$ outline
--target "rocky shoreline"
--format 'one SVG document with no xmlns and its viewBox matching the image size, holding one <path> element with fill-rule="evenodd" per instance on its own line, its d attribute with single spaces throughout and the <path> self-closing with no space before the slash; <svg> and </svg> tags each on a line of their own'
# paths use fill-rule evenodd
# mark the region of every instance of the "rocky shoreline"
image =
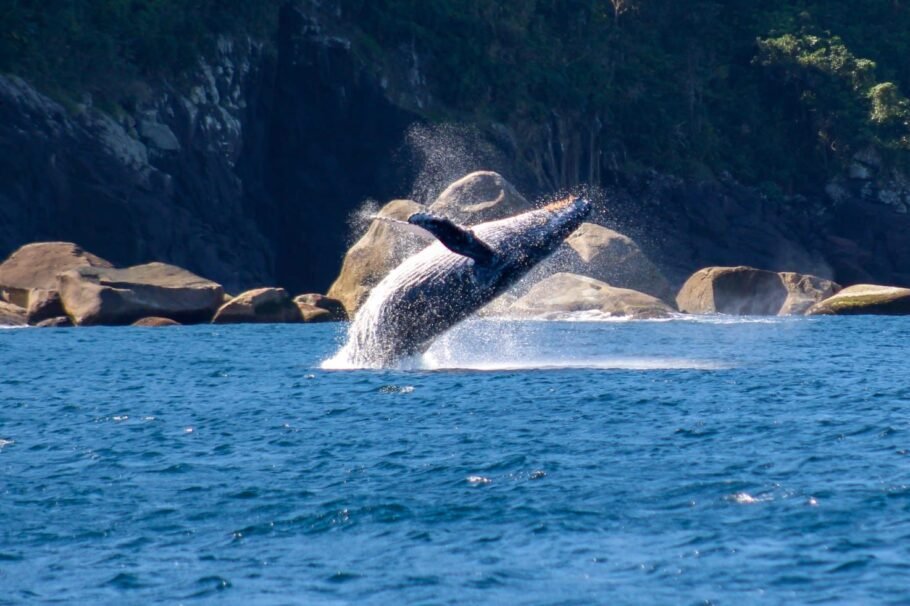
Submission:
<svg viewBox="0 0 910 606">
<path fill-rule="evenodd" d="M 374 219 L 364 235 L 349 249 L 338 276 L 326 295 L 309 292 L 293 297 L 282 287 L 262 287 L 230 296 L 220 284 L 173 265 L 157 262 L 120 268 L 70 242 L 38 242 L 18 248 L 0 267 L 0 325 L 52 327 L 110 325 L 169 326 L 178 324 L 307 323 L 342 321 L 352 317 L 375 285 L 402 260 L 429 243 L 421 237 Z M 691 275 L 677 292 L 632 238 L 595 223 L 584 223 L 557 252 L 509 291 L 480 311 L 480 316 L 543 319 L 563 317 L 566 313 L 589 312 L 634 319 L 666 318 L 676 314 L 788 315 L 910 314 L 910 289 L 884 285 L 857 284 L 844 287 L 823 277 L 792 272 L 775 272 L 744 266 L 703 268 Z M 392 200 L 377 215 L 401 220 L 419 209 L 446 216 L 466 225 L 503 218 L 533 207 L 502 175 L 488 171 L 472 173 L 452 183 L 427 207 L 411 200 Z"/>
<path fill-rule="evenodd" d="M 47 327 L 108 325 L 161 326 L 206 323 L 309 323 L 344 320 L 347 316 L 341 303 L 318 294 L 304 294 L 293 298 L 282 288 L 259 288 L 233 296 L 226 294 L 222 286 L 176 266 L 157 262 L 117 269 L 107 261 L 69 242 L 44 242 L 26 245 L 14 252 L 0 267 L 0 325 L 27 325 Z"/>
</svg>

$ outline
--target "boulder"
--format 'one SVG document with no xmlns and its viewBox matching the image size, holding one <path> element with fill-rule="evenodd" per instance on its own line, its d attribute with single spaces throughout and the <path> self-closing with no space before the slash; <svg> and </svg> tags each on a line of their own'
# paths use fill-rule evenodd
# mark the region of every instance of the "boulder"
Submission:
<svg viewBox="0 0 910 606">
<path fill-rule="evenodd" d="M 670 306 L 653 296 L 628 289 L 614 287 L 590 277 L 562 272 L 553 275 L 536 284 L 509 308 L 509 315 L 524 317 L 533 317 L 546 318 L 569 312 L 595 311 L 617 317 L 628 317 L 640 319 L 669 317 L 673 310 Z"/>
<path fill-rule="evenodd" d="M 676 298 L 678 309 L 683 312 L 694 314 L 719 313 L 735 315 L 777 315 L 782 308 L 788 296 L 788 291 L 777 273 L 743 266 L 737 267 L 708 267 L 695 272 L 683 285 Z"/>
<path fill-rule="evenodd" d="M 479 171 L 467 175 L 449 185 L 428 208 L 429 212 L 446 216 L 463 225 L 475 225 L 480 223 L 504 218 L 533 209 L 531 205 L 512 185 L 496 172 L 486 171 Z"/>
<path fill-rule="evenodd" d="M 867 284 L 861 284 L 845 288 L 834 295 L 814 305 L 807 311 L 807 315 L 846 315 L 865 314 L 888 315 L 903 315 L 910 314 L 910 289 L 897 287 Z"/>
<path fill-rule="evenodd" d="M 509 315 L 509 309 L 519 298 L 510 292 L 501 295 L 476 312 L 477 317 L 499 317 Z"/>
<path fill-rule="evenodd" d="M 303 322 L 306 323 L 318 323 L 338 321 L 329 310 L 302 302 L 297 303 L 297 305 Z"/>
<path fill-rule="evenodd" d="M 428 245 L 430 241 L 398 227 L 381 221 L 373 221 L 366 233 L 351 247 L 345 256 L 339 275 L 328 291 L 327 296 L 340 301 L 346 310 L 348 316 L 352 317 L 374 286 L 390 271 L 410 255 Z M 378 216 L 401 220 L 405 220 L 413 213 L 424 210 L 423 206 L 409 200 L 395 200 L 385 205 L 379 212 Z"/>
<path fill-rule="evenodd" d="M 57 274 L 80 267 L 112 268 L 108 261 L 87 252 L 77 245 L 69 242 L 40 242 L 23 246 L 14 252 L 4 263 L 0 264 L 0 298 L 24 308 L 29 307 L 29 294 L 32 289 L 54 290 L 57 286 Z"/>
<path fill-rule="evenodd" d="M 66 315 L 59 294 L 57 290 L 49 290 L 41 288 L 37 288 L 30 291 L 28 300 L 27 315 L 27 320 L 29 324 L 36 325 L 42 321 Z"/>
<path fill-rule="evenodd" d="M 148 316 L 166 317 L 182 323 L 208 322 L 222 300 L 223 288 L 218 284 L 178 267 L 158 262 L 121 269 L 82 267 L 58 275 L 58 289 L 66 313 L 76 325 L 126 325 Z"/>
<path fill-rule="evenodd" d="M 245 323 L 297 323 L 303 321 L 299 308 L 283 288 L 259 288 L 242 293 L 218 309 L 211 323 L 216 324 Z"/>
<path fill-rule="evenodd" d="M 26 310 L 23 308 L 13 304 L 4 301 L 0 301 L 0 326 L 22 326 L 27 324 L 26 319 Z"/>
<path fill-rule="evenodd" d="M 305 322 L 307 313 L 313 313 L 309 310 L 304 312 L 304 305 L 327 311 L 329 315 L 329 320 L 334 321 L 346 321 L 348 317 L 344 306 L 341 301 L 319 294 L 302 294 L 294 298 L 294 301 L 304 314 L 304 320 Z"/>
<path fill-rule="evenodd" d="M 654 296 L 672 305 L 674 301 L 673 291 L 668 280 L 632 239 L 618 232 L 596 224 L 584 223 L 569 236 L 552 257 L 534 269 L 524 284 L 533 284 L 553 274 L 562 272 L 583 275 L 605 282 L 614 287 L 630 289 Z"/>
<path fill-rule="evenodd" d="M 788 294 L 786 299 L 777 315 L 801 315 L 814 305 L 838 293 L 842 287 L 836 283 L 816 276 L 782 271 L 779 275 L 784 286 L 787 290 Z"/>
<path fill-rule="evenodd" d="M 44 328 L 67 327 L 72 327 L 73 325 L 70 319 L 66 316 L 61 316 L 57 317 L 49 318 L 39 322 L 34 326 Z"/>
<path fill-rule="evenodd" d="M 133 323 L 132 326 L 137 327 L 157 327 L 176 326 L 180 326 L 181 324 L 169 318 L 153 316 L 142 318 Z"/>
</svg>

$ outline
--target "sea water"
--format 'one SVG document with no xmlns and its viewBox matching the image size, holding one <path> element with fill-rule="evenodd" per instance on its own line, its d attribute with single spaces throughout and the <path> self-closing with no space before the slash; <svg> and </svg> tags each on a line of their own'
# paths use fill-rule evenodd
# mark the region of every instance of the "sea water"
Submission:
<svg viewBox="0 0 910 606">
<path fill-rule="evenodd" d="M 908 603 L 910 589 L 910 318 L 714 318 L 644 322 L 469 322 L 445 337 L 424 356 L 395 369 L 366 371 L 322 368 L 344 339 L 344 325 L 204 326 L 169 328 L 16 329 L 0 333 L 0 603 L 127 604 L 423 604 Z"/>
</svg>

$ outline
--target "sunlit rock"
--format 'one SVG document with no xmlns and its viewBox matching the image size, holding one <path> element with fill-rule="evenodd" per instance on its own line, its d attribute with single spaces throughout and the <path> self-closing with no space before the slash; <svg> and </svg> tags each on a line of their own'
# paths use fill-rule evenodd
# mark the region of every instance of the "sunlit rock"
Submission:
<svg viewBox="0 0 910 606">
<path fill-rule="evenodd" d="M 19 326 L 26 325 L 26 310 L 16 305 L 2 301 L 0 301 L 0 326 Z"/>
<path fill-rule="evenodd" d="M 782 272 L 778 274 L 788 293 L 787 297 L 777 315 L 802 315 L 815 304 L 832 296 L 841 290 L 841 286 L 835 282 L 814 276 L 790 272 Z"/>
<path fill-rule="evenodd" d="M 41 328 L 49 328 L 70 327 L 74 326 L 72 322 L 67 316 L 60 316 L 56 317 L 50 318 L 37 323 L 35 326 Z"/>
<path fill-rule="evenodd" d="M 586 276 L 605 282 L 611 286 L 639 291 L 656 297 L 672 305 L 674 300 L 672 287 L 662 273 L 632 239 L 618 232 L 596 224 L 586 223 L 568 237 L 566 241 L 551 258 L 543 263 L 525 280 L 525 284 L 533 284 L 548 276 L 561 272 L 568 272 Z"/>
<path fill-rule="evenodd" d="M 696 272 L 684 283 L 677 296 L 677 304 L 680 311 L 693 314 L 721 313 L 732 315 L 801 315 L 811 306 L 839 291 L 841 287 L 836 283 L 813 275 L 790 272 L 777 273 L 744 266 L 732 267 L 707 267 Z"/>
<path fill-rule="evenodd" d="M 719 313 L 734 315 L 777 315 L 783 306 L 788 296 L 788 291 L 777 273 L 744 266 L 736 267 L 708 267 L 695 272 L 683 285 L 676 298 L 678 309 L 683 312 L 694 314 Z"/>
<path fill-rule="evenodd" d="M 109 262 L 86 251 L 76 244 L 68 242 L 39 242 L 23 246 L 14 252 L 4 263 L 0 264 L 0 298 L 24 308 L 28 308 L 31 291 L 37 289 L 48 291 L 56 291 L 58 274 L 79 267 L 112 268 Z"/>
<path fill-rule="evenodd" d="M 218 309 L 211 323 L 216 324 L 245 323 L 297 323 L 302 321 L 300 310 L 297 305 L 283 288 L 259 288 L 242 293 Z"/>
<path fill-rule="evenodd" d="M 861 314 L 890 315 L 905 315 L 910 314 L 910 289 L 890 286 L 863 284 L 846 287 L 836 294 L 814 305 L 807 311 L 807 315 L 857 315 Z"/>
<path fill-rule="evenodd" d="M 29 324 L 37 324 L 45 320 L 66 315 L 59 294 L 56 290 L 50 290 L 39 288 L 30 290 L 27 311 L 27 320 Z"/>
<path fill-rule="evenodd" d="M 674 309 L 657 298 L 647 294 L 628 289 L 614 287 L 590 277 L 568 273 L 557 273 L 534 285 L 526 294 L 511 305 L 508 311 L 511 316 L 544 318 L 559 317 L 567 313 L 578 312 L 597 312 L 613 317 L 629 317 L 639 319 L 668 317 Z"/>
<path fill-rule="evenodd" d="M 352 317 L 374 286 L 390 271 L 407 257 L 430 243 L 430 239 L 425 239 L 397 227 L 381 221 L 373 221 L 366 233 L 348 250 L 338 277 L 329 289 L 327 296 L 340 301 L 344 306 L 348 315 Z M 394 200 L 385 205 L 379 212 L 378 216 L 405 221 L 413 213 L 424 210 L 424 206 L 409 200 Z"/>
<path fill-rule="evenodd" d="M 181 324 L 169 318 L 157 317 L 152 316 L 140 319 L 133 323 L 132 326 L 139 327 L 157 327 L 178 326 Z"/>
<path fill-rule="evenodd" d="M 304 316 L 304 321 L 307 321 L 307 317 L 317 317 L 321 318 L 323 314 L 319 314 L 310 308 L 327 312 L 328 321 L 343 321 L 348 319 L 347 313 L 342 302 L 324 295 L 311 293 L 299 295 L 293 299 L 298 306 Z"/>
<path fill-rule="evenodd" d="M 473 225 L 489 221 L 506 218 L 533 209 L 527 200 L 506 180 L 496 172 L 486 171 L 479 171 L 467 175 L 449 185 L 428 208 L 429 212 L 445 216 L 462 225 Z"/>
<path fill-rule="evenodd" d="M 157 316 L 169 318 L 185 323 L 207 322 L 222 301 L 223 290 L 221 286 L 176 266 L 156 262 L 122 269 L 82 267 L 58 275 L 58 291 L 67 314 L 76 325 L 93 325 L 104 324 L 115 325 L 130 324 L 144 317 Z"/>
</svg>

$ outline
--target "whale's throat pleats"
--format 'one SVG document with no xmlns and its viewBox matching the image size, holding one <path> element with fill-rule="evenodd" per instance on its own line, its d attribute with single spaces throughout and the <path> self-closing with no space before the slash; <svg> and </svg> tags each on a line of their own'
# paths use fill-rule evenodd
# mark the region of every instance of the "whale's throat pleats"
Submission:
<svg viewBox="0 0 910 606">
<path fill-rule="evenodd" d="M 411 214 L 407 221 L 410 225 L 415 225 L 429 232 L 451 251 L 470 258 L 483 265 L 488 265 L 492 263 L 495 257 L 494 251 L 468 228 L 459 225 L 446 218 L 422 212 Z"/>
</svg>

